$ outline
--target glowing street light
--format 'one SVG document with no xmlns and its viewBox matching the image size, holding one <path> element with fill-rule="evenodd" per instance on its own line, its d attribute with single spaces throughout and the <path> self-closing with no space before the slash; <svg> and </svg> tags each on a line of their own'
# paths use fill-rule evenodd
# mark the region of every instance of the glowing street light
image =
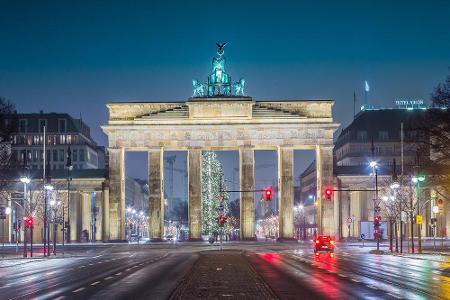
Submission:
<svg viewBox="0 0 450 300">
<path fill-rule="evenodd" d="M 423 182 L 425 180 L 425 176 L 421 175 L 420 176 L 416 176 L 412 177 L 412 182 L 416 184 L 420 182 Z"/>
<path fill-rule="evenodd" d="M 439 213 L 439 207 L 437 206 L 433 206 L 432 210 L 434 214 L 435 212 L 435 214 Z"/>
<path fill-rule="evenodd" d="M 375 161 L 370 161 L 369 166 L 373 168 L 377 167 L 377 162 Z"/>
<path fill-rule="evenodd" d="M 401 185 L 397 182 L 393 182 L 390 186 L 391 189 L 398 189 L 400 186 Z"/>
<path fill-rule="evenodd" d="M 11 207 L 6 207 L 5 211 L 6 215 L 9 215 L 11 212 Z"/>
<path fill-rule="evenodd" d="M 44 185 L 44 189 L 48 191 L 53 191 L 54 189 L 55 188 L 51 185 L 49 184 L 45 184 L 47 185 Z"/>
<path fill-rule="evenodd" d="M 25 176 L 24 176 L 20 178 L 20 181 L 25 184 L 29 184 L 31 180 L 29 180 L 31 179 Z"/>
</svg>

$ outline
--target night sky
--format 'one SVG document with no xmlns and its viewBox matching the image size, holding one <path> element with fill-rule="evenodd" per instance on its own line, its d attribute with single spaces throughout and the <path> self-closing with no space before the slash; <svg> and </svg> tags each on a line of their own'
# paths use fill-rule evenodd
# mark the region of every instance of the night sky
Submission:
<svg viewBox="0 0 450 300">
<path fill-rule="evenodd" d="M 196 1 L 52 1 L 14 1 L 0 0 L 0 95 L 16 103 L 17 109 L 23 112 L 67 112 L 77 118 L 80 114 L 90 126 L 94 139 L 101 145 L 106 145 L 106 138 L 99 127 L 107 121 L 106 103 L 110 101 L 185 101 L 191 94 L 191 81 L 194 77 L 204 82 L 211 69 L 211 60 L 216 51 L 215 41 L 228 41 L 225 51 L 228 71 L 234 79 L 246 77 L 246 93 L 256 99 L 336 99 L 334 113 L 337 122 L 346 125 L 352 120 L 354 90 L 360 105 L 363 97 L 364 80 L 368 80 L 371 88 L 369 100 L 375 105 L 389 106 L 398 98 L 427 99 L 434 86 L 446 77 L 450 63 L 450 1 L 303 1 Z M 138 177 L 143 173 L 134 165 Z"/>
</svg>

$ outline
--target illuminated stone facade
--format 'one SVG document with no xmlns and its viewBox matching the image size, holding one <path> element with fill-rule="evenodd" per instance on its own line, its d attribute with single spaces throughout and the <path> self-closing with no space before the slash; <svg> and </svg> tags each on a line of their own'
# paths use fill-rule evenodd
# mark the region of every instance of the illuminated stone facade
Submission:
<svg viewBox="0 0 450 300">
<path fill-rule="evenodd" d="M 164 210 L 163 199 L 163 151 L 188 151 L 187 163 L 189 186 L 189 216 L 190 238 L 194 240 L 201 238 L 201 152 L 205 150 L 234 150 L 239 152 L 240 176 L 240 189 L 246 191 L 254 189 L 254 150 L 276 150 L 278 154 L 278 174 L 280 207 L 279 212 L 281 239 L 294 239 L 293 216 L 293 151 L 307 149 L 317 151 L 317 188 L 319 231 L 328 234 L 334 234 L 336 213 L 332 203 L 322 201 L 322 187 L 332 183 L 333 177 L 333 134 L 339 125 L 332 118 L 333 100 L 255 101 L 249 97 L 194 97 L 185 102 L 156 103 L 152 102 L 128 103 L 111 103 L 106 105 L 109 111 L 109 122 L 101 128 L 108 135 L 109 159 L 109 240 L 125 240 L 124 151 L 147 151 L 149 156 L 149 179 L 150 193 L 149 197 L 150 237 L 154 240 L 162 239 Z M 241 238 L 245 240 L 255 238 L 255 212 L 253 192 L 241 192 Z"/>
</svg>

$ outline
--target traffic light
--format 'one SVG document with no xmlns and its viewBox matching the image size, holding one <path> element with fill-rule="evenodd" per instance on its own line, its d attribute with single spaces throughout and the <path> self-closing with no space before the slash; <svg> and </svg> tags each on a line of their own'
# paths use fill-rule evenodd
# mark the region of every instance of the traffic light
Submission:
<svg viewBox="0 0 450 300">
<path fill-rule="evenodd" d="M 28 216 L 24 217 L 24 223 L 26 228 L 32 228 L 34 224 L 34 221 L 32 216 Z"/>
<path fill-rule="evenodd" d="M 324 194 L 325 194 L 325 198 L 328 200 L 332 200 L 331 199 L 333 193 L 333 190 L 330 188 L 326 188 Z"/>
<path fill-rule="evenodd" d="M 265 188 L 264 191 L 264 196 L 266 201 L 271 201 L 273 196 L 273 191 L 271 187 L 267 187 L 269 188 Z"/>
<path fill-rule="evenodd" d="M 221 214 L 218 218 L 218 221 L 219 227 L 224 227 L 225 223 L 226 223 L 227 217 L 226 217 L 222 215 Z"/>
<path fill-rule="evenodd" d="M 378 215 L 374 217 L 374 225 L 378 227 L 381 225 L 381 217 L 382 216 Z"/>
</svg>

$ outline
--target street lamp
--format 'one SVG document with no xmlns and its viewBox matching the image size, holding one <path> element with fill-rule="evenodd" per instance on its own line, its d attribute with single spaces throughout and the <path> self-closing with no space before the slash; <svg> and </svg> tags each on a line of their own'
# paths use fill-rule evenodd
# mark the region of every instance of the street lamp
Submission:
<svg viewBox="0 0 450 300">
<path fill-rule="evenodd" d="M 24 188 L 23 205 L 23 212 L 25 217 L 26 212 L 25 210 L 27 198 L 27 183 L 28 185 L 31 181 L 31 179 L 30 178 L 26 176 L 22 176 L 20 179 L 20 181 L 24 184 Z M 27 241 L 26 234 L 26 226 L 23 226 L 24 234 L 24 242 L 23 257 L 27 257 L 27 248 L 26 239 Z M 19 238 L 17 237 L 18 233 L 18 224 L 16 224 L 17 231 L 16 238 Z"/>
<path fill-rule="evenodd" d="M 416 184 L 416 188 L 417 206 L 417 215 L 420 215 L 420 183 L 425 181 L 425 176 L 421 175 L 416 175 L 411 179 L 414 184 Z M 421 236 L 421 228 L 422 228 L 421 224 L 418 224 L 418 244 L 419 242 L 418 248 L 418 252 L 421 253 L 422 253 Z"/>
<path fill-rule="evenodd" d="M 372 169 L 373 173 L 371 173 L 375 175 L 375 203 L 379 202 L 378 201 L 378 180 L 377 167 L 377 163 L 375 160 L 371 160 L 373 161 L 370 161 L 369 165 Z M 380 225 L 376 225 L 376 223 L 374 223 L 374 228 L 377 235 L 376 237 L 377 247 L 377 251 L 379 251 L 379 247 L 380 241 L 381 236 L 379 228 Z M 374 151 L 373 140 L 372 142 L 372 156 Z M 378 216 L 378 213 L 376 213 L 376 215 L 374 217 Z"/>
<path fill-rule="evenodd" d="M 434 214 L 440 213 L 439 212 L 439 207 L 437 206 L 433 206 L 432 210 Z"/>
</svg>

